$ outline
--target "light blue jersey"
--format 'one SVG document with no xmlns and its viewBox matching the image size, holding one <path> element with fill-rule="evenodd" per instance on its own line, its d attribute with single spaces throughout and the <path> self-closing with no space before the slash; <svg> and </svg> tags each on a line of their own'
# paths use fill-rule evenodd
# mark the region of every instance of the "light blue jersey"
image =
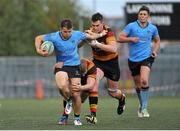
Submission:
<svg viewBox="0 0 180 131">
<path fill-rule="evenodd" d="M 155 25 L 148 23 L 149 24 L 145 27 L 143 29 L 140 25 L 139 21 L 137 19 L 137 21 L 130 23 L 125 27 L 123 31 L 127 34 L 127 37 L 138 37 L 139 39 L 138 43 L 129 42 L 129 60 L 134 62 L 138 62 L 143 60 L 151 56 L 152 50 L 152 48 L 151 43 L 153 39 L 159 36 L 158 31 Z"/>
<path fill-rule="evenodd" d="M 47 34 L 45 35 L 44 40 L 45 41 L 52 41 L 54 45 L 56 54 L 56 61 L 59 62 L 64 62 L 64 65 L 67 66 L 73 66 L 80 65 L 80 58 L 78 52 L 78 43 L 82 40 L 86 39 L 86 37 L 85 33 L 78 31 L 72 31 L 72 34 L 69 39 L 65 40 L 62 37 L 61 33 L 58 31 L 53 33 Z"/>
</svg>

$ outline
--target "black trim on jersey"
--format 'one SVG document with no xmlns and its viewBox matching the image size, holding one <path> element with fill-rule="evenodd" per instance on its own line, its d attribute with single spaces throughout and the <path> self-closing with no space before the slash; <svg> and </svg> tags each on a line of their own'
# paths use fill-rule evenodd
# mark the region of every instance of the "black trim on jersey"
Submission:
<svg viewBox="0 0 180 131">
<path fill-rule="evenodd" d="M 96 66 L 94 66 L 89 70 L 88 71 L 86 74 L 86 76 L 87 76 L 95 72 L 96 70 Z"/>
<path fill-rule="evenodd" d="M 146 23 L 148 24 L 144 27 L 141 26 L 138 20 L 136 21 L 138 25 L 142 28 L 145 28 L 149 26 L 149 22 Z"/>
<path fill-rule="evenodd" d="M 59 30 L 59 34 L 60 38 L 64 41 L 67 41 L 71 38 L 72 34 L 71 35 L 68 39 L 64 39 L 61 32 Z"/>
<path fill-rule="evenodd" d="M 81 84 L 83 85 L 87 84 L 87 80 L 88 76 L 89 75 L 95 72 L 96 70 L 96 66 L 94 66 L 89 70 L 88 71 L 85 75 L 86 76 L 81 76 Z"/>
</svg>

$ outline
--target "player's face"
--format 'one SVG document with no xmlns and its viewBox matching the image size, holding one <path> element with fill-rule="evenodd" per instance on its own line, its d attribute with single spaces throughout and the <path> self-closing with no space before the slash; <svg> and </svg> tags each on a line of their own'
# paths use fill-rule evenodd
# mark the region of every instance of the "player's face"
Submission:
<svg viewBox="0 0 180 131">
<path fill-rule="evenodd" d="M 138 18 L 141 23 L 147 23 L 149 16 L 148 12 L 144 10 L 140 11 L 138 14 Z"/>
<path fill-rule="evenodd" d="M 62 29 L 60 30 L 64 39 L 68 39 L 71 35 L 72 33 L 72 29 L 67 29 L 66 27 L 62 27 L 64 28 L 60 28 Z"/>
<path fill-rule="evenodd" d="M 92 31 L 96 33 L 101 33 L 103 30 L 103 22 L 102 22 L 98 20 L 99 21 L 93 22 L 92 23 Z"/>
</svg>

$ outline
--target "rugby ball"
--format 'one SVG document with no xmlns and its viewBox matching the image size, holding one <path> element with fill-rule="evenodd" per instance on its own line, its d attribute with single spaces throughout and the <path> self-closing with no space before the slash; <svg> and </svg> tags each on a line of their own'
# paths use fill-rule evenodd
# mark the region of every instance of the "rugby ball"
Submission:
<svg viewBox="0 0 180 131">
<path fill-rule="evenodd" d="M 52 54 L 54 50 L 54 46 L 52 42 L 50 41 L 44 41 L 41 45 L 41 49 L 45 50 L 49 53 L 47 54 L 50 55 Z"/>
</svg>

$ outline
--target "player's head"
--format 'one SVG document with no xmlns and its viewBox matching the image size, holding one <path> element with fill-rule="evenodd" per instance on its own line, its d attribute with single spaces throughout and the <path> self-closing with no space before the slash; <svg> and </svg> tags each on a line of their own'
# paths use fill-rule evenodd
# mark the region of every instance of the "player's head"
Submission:
<svg viewBox="0 0 180 131">
<path fill-rule="evenodd" d="M 103 22 L 103 18 L 102 14 L 98 13 L 94 13 L 96 14 L 93 14 L 91 20 L 92 24 L 92 28 L 93 32 L 98 33 L 100 33 L 103 29 L 104 23 Z"/>
<path fill-rule="evenodd" d="M 60 26 L 60 30 L 62 34 L 63 38 L 68 39 L 71 35 L 73 27 L 72 22 L 70 19 L 64 19 L 63 21 L 62 19 Z"/>
<path fill-rule="evenodd" d="M 150 15 L 150 11 L 148 7 L 147 6 L 143 6 L 139 9 L 138 14 L 138 18 L 141 23 L 146 23 L 147 22 Z"/>
</svg>

